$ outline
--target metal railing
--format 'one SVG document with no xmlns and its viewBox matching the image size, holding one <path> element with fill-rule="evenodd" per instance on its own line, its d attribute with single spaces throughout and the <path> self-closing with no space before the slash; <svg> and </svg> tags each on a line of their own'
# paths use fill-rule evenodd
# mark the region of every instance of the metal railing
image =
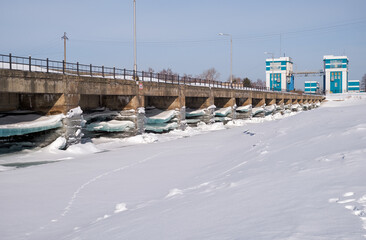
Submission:
<svg viewBox="0 0 366 240">
<path fill-rule="evenodd" d="M 291 94 L 298 94 L 296 93 L 287 92 L 284 88 L 280 91 L 273 91 L 266 87 L 245 87 L 241 84 L 217 81 L 207 79 L 195 78 L 183 76 L 157 73 L 153 72 L 137 71 L 118 68 L 114 67 L 96 66 L 91 64 L 87 65 L 88 64 L 73 63 L 61 61 L 57 61 L 46 59 L 39 59 L 30 57 L 24 57 L 14 56 L 11 54 L 5 55 L 0 53 L 0 68 L 4 69 L 28 71 L 31 72 L 40 72 L 62 74 L 80 76 L 95 77 L 113 79 L 136 80 L 144 82 L 150 82 L 188 85 L 195 86 L 221 88 L 243 90 L 247 90 L 267 92 L 285 92 Z"/>
</svg>

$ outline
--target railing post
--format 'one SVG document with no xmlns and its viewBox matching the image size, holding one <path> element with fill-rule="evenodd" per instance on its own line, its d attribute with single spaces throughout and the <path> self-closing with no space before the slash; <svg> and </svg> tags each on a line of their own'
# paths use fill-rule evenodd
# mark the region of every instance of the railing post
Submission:
<svg viewBox="0 0 366 240">
<path fill-rule="evenodd" d="M 10 52 L 9 55 L 9 69 L 12 70 L 12 56 Z"/>
<path fill-rule="evenodd" d="M 186 77 L 184 75 L 183 80 L 183 84 L 186 85 Z"/>
<path fill-rule="evenodd" d="M 165 84 L 167 81 L 167 74 L 165 74 Z"/>
<path fill-rule="evenodd" d="M 102 66 L 102 76 L 104 79 L 104 66 Z"/>
<path fill-rule="evenodd" d="M 180 78 L 178 74 L 177 78 L 178 82 L 178 85 L 180 85 Z"/>
<path fill-rule="evenodd" d="M 29 56 L 29 70 L 31 73 L 31 56 Z"/>
<path fill-rule="evenodd" d="M 93 76 L 92 73 L 92 64 L 90 64 L 90 76 L 92 77 Z"/>
<path fill-rule="evenodd" d="M 142 81 L 144 81 L 144 71 L 142 71 Z"/>
<path fill-rule="evenodd" d="M 65 61 L 63 59 L 62 64 L 63 68 L 62 66 L 63 71 L 63 74 L 65 74 Z"/>
<path fill-rule="evenodd" d="M 114 80 L 116 78 L 115 71 L 115 67 L 113 67 L 113 74 Z"/>
<path fill-rule="evenodd" d="M 158 72 L 157 76 L 158 82 L 159 84 L 159 79 L 160 75 L 159 77 L 160 74 Z"/>
<path fill-rule="evenodd" d="M 49 72 L 49 59 L 47 58 L 46 60 L 47 72 L 48 74 Z"/>
<path fill-rule="evenodd" d="M 152 82 L 152 72 L 150 72 L 150 82 Z"/>
<path fill-rule="evenodd" d="M 126 78 L 126 69 L 124 67 L 124 71 L 123 73 L 124 75 L 123 74 L 125 80 Z"/>
<path fill-rule="evenodd" d="M 79 62 L 77 62 L 77 75 L 79 76 L 80 75 L 79 70 Z"/>
</svg>

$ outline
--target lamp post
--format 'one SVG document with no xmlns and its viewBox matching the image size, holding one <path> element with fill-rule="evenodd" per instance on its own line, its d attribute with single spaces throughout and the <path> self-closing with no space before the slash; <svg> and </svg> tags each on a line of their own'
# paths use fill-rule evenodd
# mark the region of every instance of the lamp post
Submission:
<svg viewBox="0 0 366 240">
<path fill-rule="evenodd" d="M 220 36 L 229 36 L 230 38 L 230 84 L 232 88 L 232 81 L 233 83 L 232 78 L 232 35 L 230 34 L 223 33 L 219 33 Z"/>
<path fill-rule="evenodd" d="M 270 84 L 272 81 L 272 91 L 274 91 L 274 54 L 269 52 L 264 52 L 264 54 L 271 55 L 272 57 L 272 64 L 271 68 L 272 74 L 272 80 L 270 76 Z"/>
<path fill-rule="evenodd" d="M 68 39 L 67 35 L 66 37 L 66 32 L 64 32 L 64 35 L 60 38 L 64 40 L 64 65 L 63 67 L 65 70 L 66 66 L 66 42 Z"/>
<path fill-rule="evenodd" d="M 137 60 L 136 47 L 137 49 L 136 42 L 136 0 L 133 1 L 134 5 L 134 21 L 133 19 L 134 23 L 134 77 L 133 75 L 135 81 L 136 79 L 137 81 Z"/>
</svg>

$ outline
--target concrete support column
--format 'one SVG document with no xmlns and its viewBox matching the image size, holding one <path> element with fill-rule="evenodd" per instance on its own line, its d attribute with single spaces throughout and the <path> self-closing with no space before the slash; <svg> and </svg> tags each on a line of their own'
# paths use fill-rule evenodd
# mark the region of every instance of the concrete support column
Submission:
<svg viewBox="0 0 366 240">
<path fill-rule="evenodd" d="M 183 106 L 181 106 L 182 100 L 179 96 L 177 97 L 176 97 L 172 103 L 168 106 L 167 110 L 170 110 L 179 109 Z M 184 99 L 183 101 L 185 101 Z"/>
<path fill-rule="evenodd" d="M 236 117 L 236 111 L 234 107 L 235 104 L 236 106 L 236 100 L 233 96 L 224 106 L 225 107 L 231 107 L 231 114 L 229 114 L 229 118 L 230 117 L 233 119 L 237 118 Z"/>
<path fill-rule="evenodd" d="M 275 104 L 276 104 L 276 99 L 274 98 L 270 99 L 266 99 L 265 101 L 267 106 L 269 106 Z"/>
<path fill-rule="evenodd" d="M 276 99 L 276 104 L 279 105 L 284 104 L 284 98 L 280 98 L 282 99 Z"/>
<path fill-rule="evenodd" d="M 0 112 L 3 111 L 8 111 L 17 110 L 19 106 L 19 94 L 15 93 L 0 93 Z"/>
<path fill-rule="evenodd" d="M 236 103 L 236 102 L 235 98 L 230 98 L 230 100 L 224 105 L 225 109 L 227 107 L 233 107 Z"/>
<path fill-rule="evenodd" d="M 292 100 L 290 97 L 289 99 L 285 99 L 284 105 L 285 103 L 285 105 L 292 104 Z"/>
<path fill-rule="evenodd" d="M 250 97 L 246 99 L 242 105 L 243 106 L 249 105 L 252 104 L 252 98 Z"/>
<path fill-rule="evenodd" d="M 298 98 L 298 102 L 299 104 L 303 104 L 303 96 L 299 96 Z"/>
<path fill-rule="evenodd" d="M 63 93 L 61 97 L 61 101 L 63 100 L 62 98 L 64 98 L 64 112 L 65 114 L 70 110 L 79 106 L 80 96 L 80 94 L 70 93 Z"/>
<path fill-rule="evenodd" d="M 261 98 L 263 99 L 259 99 L 261 100 L 257 102 L 259 103 L 255 104 L 256 105 L 252 107 L 258 107 L 262 106 L 266 103 L 266 99 L 265 98 Z"/>
<path fill-rule="evenodd" d="M 214 105 L 214 94 L 212 90 L 211 88 L 209 98 L 206 100 L 208 101 L 206 101 L 208 106 Z"/>
</svg>

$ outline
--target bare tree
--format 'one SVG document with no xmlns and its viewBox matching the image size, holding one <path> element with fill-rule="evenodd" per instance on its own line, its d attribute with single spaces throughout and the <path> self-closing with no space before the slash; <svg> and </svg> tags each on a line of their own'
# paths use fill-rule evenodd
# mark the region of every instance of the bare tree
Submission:
<svg viewBox="0 0 366 240">
<path fill-rule="evenodd" d="M 173 72 L 171 68 L 166 68 L 168 69 L 164 69 L 159 72 L 161 74 L 166 75 L 164 74 L 169 75 L 177 75 L 177 74 Z"/>
<path fill-rule="evenodd" d="M 207 70 L 206 70 L 201 74 L 196 77 L 198 77 L 202 79 L 209 80 L 213 80 L 217 81 L 219 79 L 220 75 L 215 68 L 211 68 Z"/>
<path fill-rule="evenodd" d="M 364 74 L 364 76 L 362 78 L 360 85 L 360 91 L 365 91 L 366 93 L 366 74 Z"/>
<path fill-rule="evenodd" d="M 239 77 L 237 77 L 233 75 L 232 79 L 232 83 L 238 84 L 242 83 L 242 79 Z M 230 76 L 227 81 L 228 82 L 230 82 Z"/>
<path fill-rule="evenodd" d="M 192 78 L 193 77 L 192 74 L 187 74 L 185 73 L 181 76 L 184 78 Z"/>
<path fill-rule="evenodd" d="M 256 79 L 258 80 L 256 82 L 252 82 L 252 87 L 265 87 L 266 86 L 264 81 L 260 79 Z"/>
</svg>

